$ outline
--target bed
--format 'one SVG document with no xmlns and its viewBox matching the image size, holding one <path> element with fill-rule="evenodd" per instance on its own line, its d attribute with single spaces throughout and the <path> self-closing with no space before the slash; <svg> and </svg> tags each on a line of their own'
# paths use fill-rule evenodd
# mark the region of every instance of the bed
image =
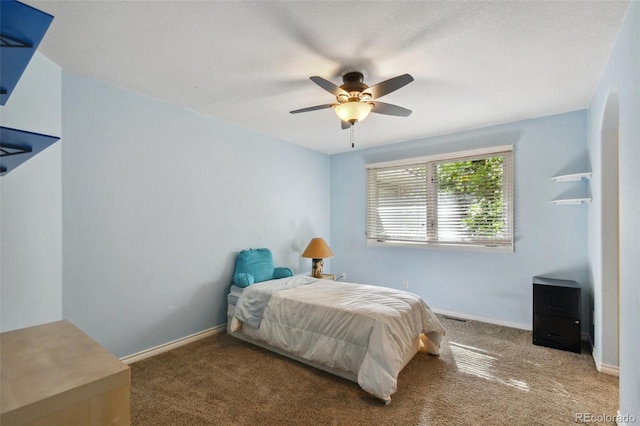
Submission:
<svg viewBox="0 0 640 426">
<path fill-rule="evenodd" d="M 355 382 L 364 390 L 389 404 L 392 394 L 396 391 L 398 374 L 419 350 L 438 356 L 441 339 L 445 331 L 436 316 L 420 297 L 409 292 L 376 286 L 323 280 L 301 275 L 262 281 L 243 288 L 232 284 L 228 297 L 228 315 L 227 332 L 235 337 Z"/>
</svg>

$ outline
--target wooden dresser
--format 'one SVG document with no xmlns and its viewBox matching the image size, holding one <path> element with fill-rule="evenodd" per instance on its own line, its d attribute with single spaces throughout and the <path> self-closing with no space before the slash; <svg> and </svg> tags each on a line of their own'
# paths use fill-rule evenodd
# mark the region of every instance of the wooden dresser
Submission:
<svg viewBox="0 0 640 426">
<path fill-rule="evenodd" d="M 7 332 L 0 334 L 0 422 L 1 426 L 24 425 L 130 425 L 130 368 L 66 320 L 51 323 Z"/>
</svg>

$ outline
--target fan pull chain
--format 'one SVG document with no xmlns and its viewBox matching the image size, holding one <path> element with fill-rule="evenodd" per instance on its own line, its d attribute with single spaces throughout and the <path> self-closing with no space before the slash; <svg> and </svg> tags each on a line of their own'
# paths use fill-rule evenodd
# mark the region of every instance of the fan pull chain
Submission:
<svg viewBox="0 0 640 426">
<path fill-rule="evenodd" d="M 352 123 L 350 127 L 350 135 L 351 147 L 354 148 L 354 131 L 355 123 Z"/>
</svg>

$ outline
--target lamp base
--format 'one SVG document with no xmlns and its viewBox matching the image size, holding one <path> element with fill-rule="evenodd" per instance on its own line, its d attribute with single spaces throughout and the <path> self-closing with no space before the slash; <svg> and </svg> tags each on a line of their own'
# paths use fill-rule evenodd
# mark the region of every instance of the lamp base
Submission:
<svg viewBox="0 0 640 426">
<path fill-rule="evenodd" d="M 312 274 L 311 272 L 312 277 L 322 279 L 323 277 L 323 263 L 324 265 L 323 259 L 319 259 L 315 258 L 312 261 Z"/>
</svg>

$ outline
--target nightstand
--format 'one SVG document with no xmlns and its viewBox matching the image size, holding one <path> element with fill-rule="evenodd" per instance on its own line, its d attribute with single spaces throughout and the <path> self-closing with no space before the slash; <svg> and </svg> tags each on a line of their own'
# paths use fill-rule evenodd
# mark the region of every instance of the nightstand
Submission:
<svg viewBox="0 0 640 426">
<path fill-rule="evenodd" d="M 324 274 L 323 272 L 322 277 L 322 279 L 327 280 L 337 281 L 336 280 L 336 275 L 334 274 Z"/>
</svg>

